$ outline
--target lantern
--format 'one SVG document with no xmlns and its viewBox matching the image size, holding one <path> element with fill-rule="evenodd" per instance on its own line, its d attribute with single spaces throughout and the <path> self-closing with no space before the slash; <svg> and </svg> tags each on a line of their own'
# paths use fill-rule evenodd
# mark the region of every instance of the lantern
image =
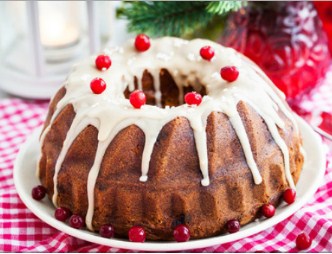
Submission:
<svg viewBox="0 0 332 254">
<path fill-rule="evenodd" d="M 5 1 L 0 3 L 0 89 L 14 95 L 28 98 L 43 99 L 50 98 L 63 83 L 73 63 L 93 53 L 100 51 L 110 41 L 115 15 L 115 2 L 79 1 Z"/>
</svg>

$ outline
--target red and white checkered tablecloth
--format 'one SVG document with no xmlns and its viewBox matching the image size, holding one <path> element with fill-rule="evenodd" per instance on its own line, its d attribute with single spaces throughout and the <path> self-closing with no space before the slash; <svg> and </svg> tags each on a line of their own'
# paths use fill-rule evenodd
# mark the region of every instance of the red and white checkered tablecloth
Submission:
<svg viewBox="0 0 332 254">
<path fill-rule="evenodd" d="M 48 102 L 30 101 L 19 99 L 5 99 L 0 102 L 0 251 L 11 252 L 130 252 L 130 250 L 124 250 L 90 243 L 70 236 L 51 227 L 36 217 L 23 203 L 18 196 L 13 181 L 13 163 L 20 147 L 33 130 L 42 124 L 45 118 Z M 296 252 L 295 241 L 297 235 L 304 230 L 313 239 L 312 246 L 306 251 L 315 252 L 332 252 L 332 148 L 331 144 L 325 147 L 328 149 L 327 162 L 327 168 L 324 179 L 319 189 L 306 205 L 289 218 L 266 230 L 252 236 L 232 242 L 203 249 L 189 250 L 193 252 L 253 252 L 258 251 L 271 252 L 275 251 L 282 252 Z M 302 109 L 312 112 L 323 110 L 332 113 L 332 65 L 322 85 L 311 94 L 303 99 L 300 105 Z"/>
</svg>

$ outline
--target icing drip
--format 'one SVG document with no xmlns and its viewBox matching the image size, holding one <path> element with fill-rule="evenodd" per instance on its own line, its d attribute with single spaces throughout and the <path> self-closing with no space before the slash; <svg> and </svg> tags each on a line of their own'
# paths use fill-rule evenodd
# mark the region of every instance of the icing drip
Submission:
<svg viewBox="0 0 332 254">
<path fill-rule="evenodd" d="M 159 127 L 154 128 L 149 131 L 145 131 L 148 129 L 146 128 L 145 128 L 141 125 L 138 126 L 143 130 L 144 130 L 145 138 L 145 144 L 142 156 L 142 176 L 140 177 L 140 181 L 145 182 L 146 182 L 148 178 L 147 173 L 148 175 L 149 166 L 151 155 L 153 151 L 154 145 L 156 141 L 162 126 L 154 125 Z"/>
<path fill-rule="evenodd" d="M 286 98 L 284 94 L 279 90 L 262 70 L 248 58 L 241 54 L 237 53 L 258 75 L 262 80 L 266 82 L 270 86 L 264 86 L 263 88 L 269 95 L 272 98 L 275 110 L 276 111 L 279 109 L 286 115 L 288 119 L 290 119 L 297 133 L 299 134 L 299 129 L 294 117 L 294 113 L 290 110 L 288 110 L 285 102 L 284 101 Z"/>
<path fill-rule="evenodd" d="M 254 160 L 252 151 L 250 145 L 249 139 L 244 126 L 240 117 L 238 113 L 233 113 L 235 114 L 229 115 L 228 115 L 231 123 L 238 137 L 243 149 L 248 165 L 251 170 L 254 180 L 255 184 L 259 184 L 262 182 L 262 178 L 257 167 L 255 160 Z M 234 112 L 238 112 L 234 108 Z"/>
<path fill-rule="evenodd" d="M 92 223 L 93 216 L 94 210 L 94 191 L 96 180 L 98 176 L 103 157 L 105 153 L 108 146 L 108 142 L 104 141 L 103 142 L 99 142 L 98 145 L 97 149 L 94 163 L 92 167 L 88 176 L 87 192 L 88 194 L 88 208 L 86 216 L 86 221 L 85 221 L 88 228 L 88 229 L 93 230 Z"/>
<path fill-rule="evenodd" d="M 277 145 L 278 145 L 282 152 L 284 158 L 285 172 L 286 178 L 291 188 L 295 189 L 295 185 L 293 181 L 290 169 L 289 154 L 288 148 L 286 144 L 282 138 L 281 137 L 275 124 L 269 118 L 265 118 L 265 120 L 268 126 L 270 132 Z"/>
<path fill-rule="evenodd" d="M 49 130 L 51 126 L 49 124 L 49 127 L 48 125 L 42 133 L 40 137 L 40 144 L 43 144 L 45 139 L 45 137 Z M 40 176 L 40 163 L 37 163 L 36 177 L 39 178 Z M 40 154 L 38 162 L 39 161 L 42 159 L 42 154 Z"/>
<path fill-rule="evenodd" d="M 69 130 L 55 167 L 53 202 L 56 206 L 57 196 L 57 178 L 66 155 L 76 137 L 90 124 L 98 129 L 98 145 L 93 166 L 90 170 L 88 177 L 87 191 L 88 195 L 88 209 L 86 219 L 87 226 L 91 230 L 94 210 L 94 190 L 103 158 L 107 148 L 117 134 L 123 129 L 131 125 L 137 125 L 145 134 L 145 143 L 142 157 L 141 174 L 140 181 L 147 182 L 150 161 L 155 143 L 162 128 L 169 122 L 178 117 L 184 117 L 188 120 L 193 131 L 202 177 L 201 185 L 206 186 L 210 184 L 206 130 L 207 118 L 211 112 L 221 112 L 227 115 L 243 149 L 246 161 L 256 184 L 260 184 L 262 179 L 255 161 L 244 125 L 237 109 L 238 102 L 242 100 L 251 105 L 260 115 L 264 119 L 273 138 L 282 151 L 285 167 L 285 174 L 290 187 L 294 186 L 289 165 L 289 155 L 288 148 L 278 132 L 278 128 L 282 129 L 286 126 L 278 114 L 279 110 L 291 120 L 296 128 L 296 123 L 281 96 L 279 91 L 272 87 L 271 82 L 260 69 L 249 60 L 232 49 L 226 48 L 207 40 L 198 39 L 190 41 L 168 37 L 152 40 L 150 49 L 143 53 L 137 52 L 133 46 L 133 39 L 122 47 L 107 49 L 102 53 L 108 54 L 112 60 L 112 65 L 110 69 L 101 72 L 94 67 L 94 55 L 74 67 L 65 84 L 66 93 L 59 103 L 51 120 L 51 123 L 67 104 L 73 104 L 76 115 Z M 155 106 L 145 105 L 139 110 L 133 108 L 123 94 L 127 87 L 132 92 L 135 88 L 133 80 L 137 78 L 138 88 L 142 90 L 142 76 L 145 69 L 153 76 L 156 104 L 161 105 L 161 96 L 159 74 L 161 69 L 167 69 L 173 78 L 179 89 L 179 101 L 183 102 L 183 87 L 191 85 L 198 91 L 204 83 L 207 94 L 198 107 L 184 104 L 176 107 L 167 107 L 163 109 Z M 236 81 L 229 83 L 221 79 L 219 72 L 221 67 L 235 65 L 241 73 Z M 90 81 L 96 77 L 101 77 L 107 84 L 107 89 L 101 94 L 97 95 L 92 93 L 89 86 Z M 210 62 L 203 60 L 199 54 L 200 48 L 207 45 L 213 46 L 216 54 Z M 46 128 L 41 139 L 42 141 L 50 128 Z"/>
<path fill-rule="evenodd" d="M 208 161 L 207 150 L 207 146 L 206 139 L 207 141 L 206 134 L 205 129 L 199 132 L 195 130 L 194 134 L 196 145 L 196 149 L 198 153 L 199 159 L 200 168 L 203 176 L 203 180 L 202 178 L 201 183 L 203 186 L 208 186 L 210 183 L 208 169 Z"/>
<path fill-rule="evenodd" d="M 53 179 L 54 185 L 54 193 L 52 199 L 53 204 L 57 207 L 57 198 L 58 194 L 57 185 L 58 175 L 64 160 L 69 148 L 78 135 L 80 133 L 89 125 L 98 126 L 98 122 L 97 124 L 93 119 L 82 119 L 84 118 L 84 114 L 80 114 L 79 116 L 76 116 L 68 132 L 65 140 L 64 141 L 62 149 L 59 155 L 55 166 L 55 170 Z"/>
<path fill-rule="evenodd" d="M 207 119 L 208 115 L 212 112 L 208 111 L 205 111 L 206 106 L 201 108 L 204 113 L 200 113 L 202 117 L 199 118 L 195 115 L 196 111 L 199 111 L 199 108 L 196 107 L 192 108 L 191 113 L 187 118 L 189 121 L 194 133 L 196 148 L 199 160 L 199 163 L 201 171 L 203 178 L 200 183 L 204 186 L 208 186 L 210 183 L 209 175 L 208 170 L 208 161 L 207 140 L 206 127 Z"/>
<path fill-rule="evenodd" d="M 162 95 L 160 90 L 160 86 L 159 71 L 157 70 L 152 72 L 154 86 L 155 94 L 156 105 L 159 107 L 162 107 L 161 99 Z"/>
<path fill-rule="evenodd" d="M 284 124 L 280 125 L 276 124 L 272 119 L 271 116 L 269 116 L 263 113 L 262 110 L 258 109 L 255 105 L 253 105 L 249 103 L 255 110 L 264 120 L 274 140 L 281 150 L 283 156 L 285 168 L 285 175 L 290 187 L 295 189 L 295 185 L 293 179 L 291 175 L 290 167 L 289 154 L 288 148 L 285 142 L 281 137 L 277 128 L 277 126 L 282 129 L 284 129 Z M 273 119 L 278 119 L 279 118 L 281 122 L 281 119 L 277 116 L 273 116 L 276 117 Z"/>
</svg>

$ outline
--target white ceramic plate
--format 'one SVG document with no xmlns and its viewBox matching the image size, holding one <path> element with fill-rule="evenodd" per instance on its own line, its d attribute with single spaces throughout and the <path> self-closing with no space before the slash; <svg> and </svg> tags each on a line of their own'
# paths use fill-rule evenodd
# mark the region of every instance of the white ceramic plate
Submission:
<svg viewBox="0 0 332 254">
<path fill-rule="evenodd" d="M 66 224 L 58 221 L 54 217 L 54 207 L 46 197 L 43 201 L 37 201 L 31 198 L 31 189 L 35 186 L 39 184 L 39 180 L 36 178 L 35 171 L 38 155 L 38 137 L 41 130 L 36 130 L 33 134 L 21 148 L 14 165 L 14 180 L 17 191 L 22 200 L 31 211 L 42 220 L 57 229 L 75 237 L 91 242 L 108 246 L 135 250 L 152 251 L 176 251 L 190 249 L 207 247 L 232 241 L 252 235 L 268 228 L 287 218 L 301 208 L 317 190 L 325 172 L 325 156 L 320 138 L 302 119 L 298 119 L 299 125 L 303 136 L 304 148 L 307 155 L 301 176 L 297 186 L 297 197 L 296 202 L 291 205 L 282 204 L 276 211 L 275 216 L 269 219 L 262 219 L 251 223 L 241 228 L 239 232 L 232 234 L 225 234 L 220 236 L 198 240 L 192 240 L 184 243 L 170 242 L 156 242 L 134 243 L 125 240 L 117 239 L 108 239 L 100 237 L 99 235 L 85 230 L 79 230 L 72 228 Z"/>
</svg>

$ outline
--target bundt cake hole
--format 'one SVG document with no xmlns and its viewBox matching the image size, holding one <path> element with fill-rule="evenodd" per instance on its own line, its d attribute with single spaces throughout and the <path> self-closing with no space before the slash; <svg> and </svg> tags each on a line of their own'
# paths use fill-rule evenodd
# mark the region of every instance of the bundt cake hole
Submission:
<svg viewBox="0 0 332 254">
<path fill-rule="evenodd" d="M 159 77 L 160 81 L 160 105 L 157 105 L 156 94 L 153 77 L 147 70 L 144 71 L 141 82 L 142 82 L 142 89 L 146 96 L 146 104 L 150 105 L 159 106 L 163 108 L 167 106 L 178 106 L 184 104 L 184 99 L 183 97 L 186 93 L 194 91 L 202 95 L 203 98 L 207 93 L 205 86 L 199 83 L 195 84 L 195 86 L 189 85 L 191 84 L 181 87 L 182 91 L 182 97 L 178 86 L 175 82 L 169 71 L 165 69 L 161 69 Z M 134 90 L 139 89 L 138 78 L 134 76 Z M 131 92 L 128 86 L 124 92 L 125 99 L 126 97 L 128 100 Z"/>
</svg>

